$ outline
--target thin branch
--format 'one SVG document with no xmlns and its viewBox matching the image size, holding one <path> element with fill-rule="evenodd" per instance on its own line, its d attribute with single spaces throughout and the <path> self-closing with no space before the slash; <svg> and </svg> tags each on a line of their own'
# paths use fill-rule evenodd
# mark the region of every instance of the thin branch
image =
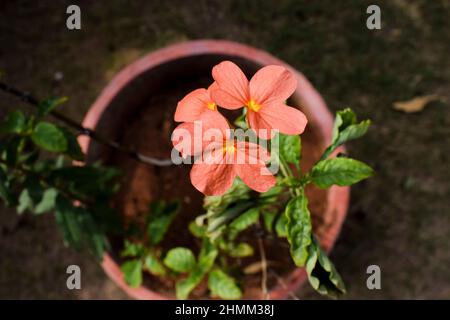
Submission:
<svg viewBox="0 0 450 320">
<path fill-rule="evenodd" d="M 278 282 L 283 288 L 284 289 L 288 291 L 288 295 L 293 299 L 296 300 L 300 300 L 300 299 L 296 294 L 289 290 L 283 279 L 274 271 L 270 269 L 269 271 L 274 275 Z"/>
<path fill-rule="evenodd" d="M 6 161 L 0 158 L 0 164 L 4 165 L 8 168 L 14 171 L 16 171 L 23 174 L 24 175 L 30 175 L 32 174 L 36 176 L 40 183 L 47 187 L 57 189 L 59 193 L 63 195 L 67 198 L 78 201 L 86 205 L 91 205 L 94 203 L 93 202 L 87 199 L 83 199 L 77 195 L 76 196 L 73 192 L 66 190 L 65 191 L 62 187 L 55 184 L 50 183 L 46 178 L 46 177 L 42 175 L 21 166 L 12 166 Z"/>
<path fill-rule="evenodd" d="M 80 134 L 88 136 L 99 143 L 114 149 L 125 154 L 138 161 L 148 164 L 158 166 L 169 166 L 173 164 L 171 159 L 158 159 L 144 155 L 133 149 L 126 148 L 115 141 L 102 136 L 95 131 L 91 129 L 83 127 L 81 124 L 56 111 L 51 111 L 50 115 L 74 129 L 77 130 Z M 39 100 L 34 97 L 28 92 L 24 92 L 14 87 L 8 85 L 0 81 L 0 90 L 15 96 L 28 104 L 37 108 L 39 105 Z"/>
<path fill-rule="evenodd" d="M 263 241 L 261 237 L 258 237 L 258 244 L 261 257 L 262 277 L 261 282 L 261 286 L 263 295 L 263 299 L 267 300 L 268 299 L 270 298 L 268 293 L 267 286 L 267 263 L 265 251 Z"/>
</svg>

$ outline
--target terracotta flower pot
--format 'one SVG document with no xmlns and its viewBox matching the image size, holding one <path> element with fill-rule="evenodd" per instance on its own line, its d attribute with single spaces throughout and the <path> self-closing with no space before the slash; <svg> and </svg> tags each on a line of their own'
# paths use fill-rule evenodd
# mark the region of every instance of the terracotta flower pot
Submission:
<svg viewBox="0 0 450 320">
<path fill-rule="evenodd" d="M 143 99 L 168 86 L 180 77 L 191 76 L 208 76 L 212 67 L 220 61 L 231 60 L 236 63 L 250 76 L 260 67 L 273 64 L 285 66 L 294 73 L 298 81 L 298 87 L 289 104 L 300 108 L 309 120 L 307 129 L 302 136 L 303 150 L 302 166 L 307 169 L 314 163 L 331 140 L 333 119 L 324 101 L 305 76 L 282 61 L 265 52 L 249 46 L 227 41 L 201 40 L 176 44 L 153 52 L 132 63 L 119 72 L 103 91 L 86 115 L 82 125 L 96 130 L 109 137 L 117 139 L 124 130 L 124 122 L 128 115 L 136 111 Z M 313 220 L 314 229 L 323 248 L 328 251 L 331 249 L 339 233 L 348 208 L 349 187 L 333 187 L 327 190 L 310 189 L 309 193 L 322 208 Z M 113 255 L 105 254 L 102 264 L 103 268 L 110 278 L 130 296 L 137 299 L 169 299 L 173 297 L 154 292 L 144 285 L 137 288 L 131 288 L 124 282 L 120 267 Z M 295 291 L 306 279 L 306 274 L 303 269 L 295 269 L 284 277 L 284 285 L 278 284 L 271 289 L 270 299 L 285 299 L 290 291 Z M 88 161 L 109 159 L 112 151 L 96 144 L 86 137 L 80 137 L 80 144 L 88 156 Z M 244 293 L 244 298 L 260 299 L 262 294 L 256 289 L 250 289 Z M 171 143 L 167 138 L 167 144 Z"/>
</svg>

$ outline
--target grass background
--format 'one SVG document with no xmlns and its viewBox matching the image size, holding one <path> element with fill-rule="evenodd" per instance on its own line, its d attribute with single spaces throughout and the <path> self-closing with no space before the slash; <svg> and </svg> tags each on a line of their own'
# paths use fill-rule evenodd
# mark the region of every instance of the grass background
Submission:
<svg viewBox="0 0 450 320">
<path fill-rule="evenodd" d="M 337 1 L 333 0 L 309 1 L 153 1 L 1 1 L 0 6 L 0 67 L 7 82 L 43 97 L 67 94 L 71 102 L 63 107 L 65 113 L 80 121 L 101 90 L 121 67 L 152 50 L 179 41 L 208 38 L 227 39 L 249 44 L 266 50 L 303 72 L 323 96 L 332 112 L 350 105 L 361 118 L 372 118 L 373 124 L 368 136 L 348 145 L 349 154 L 372 165 L 378 173 L 375 177 L 352 188 L 352 197 L 348 217 L 331 256 L 346 282 L 350 299 L 450 298 L 450 168 L 449 161 L 450 139 L 450 111 L 449 107 L 450 77 L 450 0 Z M 29 216 L 18 217 L 13 211 L 1 207 L 0 212 L 0 298 L 125 298 L 124 294 L 109 280 L 89 256 L 64 247 L 51 215 L 37 219 Z M 447 98 L 447 102 L 434 102 L 418 114 L 403 114 L 392 109 L 392 103 L 427 94 L 436 94 Z M 82 269 L 82 291 L 67 291 L 65 270 L 68 264 L 79 264 Z M 65 10 L 69 4 L 79 4 L 82 14 L 82 30 L 67 31 Z M 382 290 L 371 291 L 366 288 L 366 267 L 372 264 L 380 265 L 382 273 Z M 366 9 L 372 3 L 381 7 L 382 29 L 374 31 L 366 29 Z M 13 108 L 24 108 L 22 104 L 0 93 L 0 115 Z M 297 292 L 301 298 L 320 298 L 306 285 Z"/>
</svg>

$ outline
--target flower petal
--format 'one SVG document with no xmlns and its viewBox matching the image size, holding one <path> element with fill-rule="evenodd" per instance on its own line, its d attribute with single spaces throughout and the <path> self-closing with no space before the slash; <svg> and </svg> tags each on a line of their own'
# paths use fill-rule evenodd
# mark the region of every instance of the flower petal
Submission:
<svg viewBox="0 0 450 320">
<path fill-rule="evenodd" d="M 281 66 L 272 65 L 264 67 L 258 71 L 255 74 L 250 81 L 249 86 L 251 99 L 260 104 L 270 104 L 276 102 L 283 102 L 289 98 L 294 92 L 297 86 L 297 81 L 293 73 Z"/>
<path fill-rule="evenodd" d="M 239 151 L 237 155 L 237 164 L 243 164 L 245 159 L 247 163 L 251 164 L 264 163 L 270 160 L 270 154 L 267 149 L 259 144 L 254 143 L 250 142 L 239 141 L 237 144 L 237 150 Z M 244 161 L 241 157 L 243 156 L 245 157 Z"/>
<path fill-rule="evenodd" d="M 196 145 L 201 145 L 201 140 L 196 142 L 195 139 L 194 131 L 195 124 L 192 122 L 187 122 L 181 124 L 176 127 L 172 133 L 171 139 L 173 146 L 176 150 L 180 152 L 183 157 L 190 156 L 200 153 L 202 149 L 198 150 L 194 149 Z"/>
<path fill-rule="evenodd" d="M 224 193 L 232 186 L 236 174 L 233 164 L 227 164 L 222 155 L 222 159 L 217 163 L 209 163 L 209 159 L 205 159 L 204 162 L 194 164 L 191 170 L 190 175 L 191 181 L 195 188 L 206 195 L 220 195 Z"/>
<path fill-rule="evenodd" d="M 263 128 L 267 132 L 271 132 L 271 130 L 279 130 L 281 133 L 291 135 L 297 135 L 303 133 L 307 123 L 307 118 L 301 111 L 295 108 L 287 106 L 281 102 L 268 105 L 263 105 L 258 112 L 248 112 L 248 119 L 250 127 L 255 130 L 257 135 L 262 138 L 265 138 Z"/>
<path fill-rule="evenodd" d="M 192 91 L 188 94 L 180 101 L 178 103 L 174 118 L 176 122 L 192 122 L 198 119 L 204 110 L 210 110 L 207 108 L 207 104 L 212 102 L 212 99 L 208 90 L 203 88 Z"/>
<path fill-rule="evenodd" d="M 238 153 L 237 158 L 240 159 L 243 157 L 250 160 L 250 162 L 242 163 L 238 162 L 235 166 L 237 175 L 241 178 L 244 183 L 252 189 L 259 192 L 265 192 L 276 184 L 276 179 L 266 166 L 264 161 L 261 159 L 257 159 L 257 163 L 251 163 L 252 156 L 248 154 L 249 151 L 254 150 L 254 148 L 259 148 L 254 146 L 239 147 L 237 151 Z M 242 153 L 248 153 L 246 155 L 242 155 Z"/>
<path fill-rule="evenodd" d="M 202 113 L 199 119 L 193 122 L 186 122 L 177 126 L 172 133 L 171 139 L 174 147 L 177 150 L 181 153 L 183 157 L 199 155 L 212 143 L 220 143 L 222 144 L 229 134 L 229 126 L 226 120 L 219 112 L 209 110 Z"/>
<path fill-rule="evenodd" d="M 229 61 L 224 61 L 214 67 L 212 71 L 212 75 L 215 81 L 216 85 L 213 85 L 211 89 L 211 94 L 214 101 L 223 108 L 232 109 L 237 109 L 245 105 L 249 97 L 249 82 L 242 70 L 235 64 Z"/>
</svg>

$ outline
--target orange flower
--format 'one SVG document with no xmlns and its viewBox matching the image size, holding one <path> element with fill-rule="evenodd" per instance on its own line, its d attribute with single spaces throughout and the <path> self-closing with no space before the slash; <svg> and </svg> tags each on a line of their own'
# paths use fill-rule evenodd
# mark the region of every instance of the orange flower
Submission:
<svg viewBox="0 0 450 320">
<path fill-rule="evenodd" d="M 224 193 L 231 187 L 236 176 L 240 177 L 250 188 L 259 192 L 265 192 L 277 183 L 275 178 L 266 166 L 266 162 L 270 159 L 269 153 L 263 148 L 257 144 L 244 141 L 236 141 L 230 138 L 231 131 L 228 125 L 224 126 L 220 126 L 212 120 L 211 114 L 203 114 L 201 120 L 194 123 L 183 123 L 175 129 L 172 138 L 175 149 L 179 150 L 184 155 L 202 156 L 196 158 L 190 174 L 191 181 L 195 188 L 206 195 L 220 195 Z M 194 130 L 196 126 L 201 126 L 202 132 Z M 193 147 L 199 145 L 200 143 L 200 147 Z M 197 136 L 201 133 L 201 137 Z"/>
<path fill-rule="evenodd" d="M 303 113 L 297 109 L 285 105 L 285 100 L 289 98 L 295 91 L 297 84 L 296 80 L 292 73 L 283 67 L 274 65 L 264 67 L 257 72 L 249 82 L 240 68 L 235 64 L 229 61 L 224 61 L 214 67 L 212 71 L 212 75 L 216 83 L 211 89 L 211 96 L 216 103 L 222 107 L 229 109 L 237 109 L 243 106 L 247 106 L 247 120 L 250 127 L 255 130 L 259 137 L 266 138 L 264 131 L 258 131 L 264 128 L 268 134 L 274 129 L 286 134 L 293 135 L 301 134 L 304 130 L 307 123 L 307 119 Z"/>
<path fill-rule="evenodd" d="M 226 119 L 219 113 L 217 109 L 217 105 L 211 97 L 211 90 L 217 85 L 213 82 L 208 89 L 201 88 L 193 91 L 188 94 L 178 103 L 175 114 L 174 119 L 177 122 L 193 122 L 200 119 L 203 115 L 207 115 L 211 119 L 218 123 L 219 126 L 227 125 Z"/>
</svg>

